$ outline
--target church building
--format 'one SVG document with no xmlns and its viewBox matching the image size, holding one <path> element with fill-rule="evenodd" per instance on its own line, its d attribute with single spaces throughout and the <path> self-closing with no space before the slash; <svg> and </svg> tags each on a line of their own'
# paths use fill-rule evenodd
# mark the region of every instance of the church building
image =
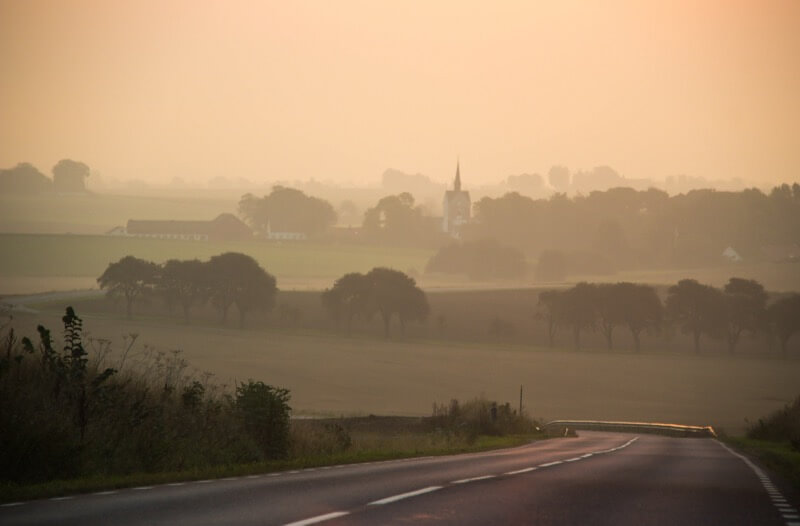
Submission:
<svg viewBox="0 0 800 526">
<path fill-rule="evenodd" d="M 470 221 L 471 203 L 469 192 L 461 189 L 460 167 L 457 161 L 457 166 L 453 189 L 445 192 L 443 203 L 443 222 L 442 227 L 444 232 L 455 238 L 460 238 L 462 227 Z"/>
</svg>

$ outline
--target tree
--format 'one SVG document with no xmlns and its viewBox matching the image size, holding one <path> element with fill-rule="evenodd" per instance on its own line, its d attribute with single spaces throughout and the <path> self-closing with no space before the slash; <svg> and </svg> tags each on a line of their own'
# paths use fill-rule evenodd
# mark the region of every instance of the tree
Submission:
<svg viewBox="0 0 800 526">
<path fill-rule="evenodd" d="M 53 176 L 53 183 L 56 191 L 69 192 L 86 192 L 85 179 L 90 175 L 90 169 L 85 163 L 68 159 L 62 159 L 52 168 Z"/>
<path fill-rule="evenodd" d="M 548 173 L 548 183 L 557 191 L 562 192 L 566 192 L 570 184 L 570 173 L 568 168 L 564 166 L 556 165 L 551 167 Z"/>
<path fill-rule="evenodd" d="M 779 299 L 769 306 L 767 313 L 768 319 L 778 336 L 781 344 L 781 349 L 784 356 L 788 355 L 788 342 L 795 333 L 800 332 L 800 295 L 796 293 Z"/>
<path fill-rule="evenodd" d="M 423 208 L 415 205 L 414 197 L 409 192 L 404 192 L 397 195 L 391 195 L 380 199 L 376 206 L 368 209 L 364 214 L 363 230 L 366 236 L 373 241 L 400 244 L 413 244 L 417 245 L 431 238 L 436 231 L 431 220 L 423 215 Z"/>
<path fill-rule="evenodd" d="M 244 326 L 246 314 L 253 310 L 271 310 L 274 306 L 277 290 L 275 278 L 264 270 L 252 257 L 241 253 L 228 252 L 223 254 L 212 257 L 207 264 L 210 300 L 221 314 L 221 322 L 225 323 L 230 306 L 235 304 L 240 316 L 240 327 Z"/>
<path fill-rule="evenodd" d="M 596 309 L 600 328 L 606 340 L 607 348 L 613 350 L 613 332 L 616 327 L 625 322 L 626 299 L 622 297 L 620 284 L 614 284 L 606 283 L 597 285 L 594 297 L 596 302 Z"/>
<path fill-rule="evenodd" d="M 768 296 L 761 284 L 757 281 L 739 278 L 731 278 L 724 288 L 724 295 L 726 307 L 726 339 L 728 344 L 729 352 L 733 354 L 743 331 L 756 332 L 763 321 Z"/>
<path fill-rule="evenodd" d="M 725 320 L 725 302 L 721 291 L 711 286 L 701 284 L 691 279 L 685 279 L 678 282 L 678 284 L 669 288 L 666 304 L 666 314 L 672 322 L 680 324 L 684 333 L 692 334 L 695 352 L 700 353 L 700 343 L 702 335 L 718 336 L 724 328 Z"/>
<path fill-rule="evenodd" d="M 580 350 L 581 346 L 580 339 L 580 332 L 584 329 L 594 329 L 597 318 L 597 287 L 593 284 L 582 282 L 562 293 L 561 302 L 561 318 L 565 324 L 571 326 L 573 330 L 575 349 Z"/>
<path fill-rule="evenodd" d="M 268 230 L 290 232 L 298 232 L 312 236 L 320 233 L 337 222 L 337 215 L 332 205 L 325 200 L 307 195 L 298 189 L 275 185 L 269 195 L 259 198 L 251 194 L 244 195 L 239 202 L 239 215 L 256 231 L 264 233 Z"/>
<path fill-rule="evenodd" d="M 406 324 L 412 321 L 425 321 L 429 314 L 429 307 L 425 293 L 417 287 L 414 279 L 399 271 L 386 268 L 376 267 L 366 274 L 350 273 L 339 278 L 331 289 L 327 289 L 321 296 L 323 304 L 333 318 L 337 320 L 344 316 L 349 332 L 351 320 L 357 316 L 366 317 L 378 312 L 383 322 L 385 338 L 389 337 L 391 320 L 396 314 L 401 326 L 401 332 L 404 333 Z"/>
<path fill-rule="evenodd" d="M 488 238 L 474 241 L 466 241 L 462 243 L 454 243 L 441 247 L 429 260 L 426 266 L 426 272 L 438 272 L 454 274 L 465 274 L 471 279 L 506 279 L 522 277 L 527 269 L 524 254 L 520 251 L 512 247 L 501 245 L 494 239 Z"/>
<path fill-rule="evenodd" d="M 111 263 L 97 280 L 101 289 L 107 289 L 107 295 L 111 298 L 124 297 L 126 304 L 126 315 L 131 318 L 134 301 L 150 292 L 157 280 L 158 272 L 158 266 L 154 263 L 131 256 L 126 256 L 115 263 Z"/>
<path fill-rule="evenodd" d="M 368 313 L 368 305 L 370 289 L 370 284 L 365 275 L 358 273 L 348 273 L 335 281 L 333 287 L 322 292 L 321 300 L 324 307 L 332 318 L 337 321 L 344 319 L 347 331 L 349 335 L 353 318 L 358 317 L 366 317 Z"/>
<path fill-rule="evenodd" d="M 0 170 L 0 193 L 6 194 L 41 194 L 52 190 L 52 181 L 39 171 L 36 167 L 29 163 L 19 163 L 13 168 Z"/>
<path fill-rule="evenodd" d="M 634 340 L 636 352 L 640 352 L 641 348 L 640 334 L 645 330 L 656 329 L 660 327 L 664 314 L 664 308 L 654 288 L 650 286 L 624 282 L 616 284 L 617 295 L 622 306 L 622 321 L 629 328 Z"/>
<path fill-rule="evenodd" d="M 562 292 L 557 290 L 545 290 L 540 293 L 538 298 L 537 311 L 535 317 L 542 320 L 547 324 L 548 342 L 550 347 L 554 347 L 554 339 L 558 329 L 559 324 L 561 320 L 562 298 Z"/>
<path fill-rule="evenodd" d="M 389 339 L 391 318 L 396 314 L 400 319 L 402 331 L 405 327 L 405 322 L 413 320 L 424 321 L 427 317 L 429 310 L 427 299 L 423 291 L 417 287 L 414 279 L 399 271 L 387 268 L 376 267 L 366 274 L 366 278 L 369 284 L 369 302 L 370 310 L 377 313 L 381 316 L 384 326 L 384 336 Z"/>
<path fill-rule="evenodd" d="M 189 260 L 170 259 L 164 264 L 161 270 L 157 288 L 169 303 L 176 301 L 182 306 L 185 322 L 189 321 L 190 310 L 193 305 L 204 300 L 208 293 L 209 282 L 207 265 L 197 259 Z"/>
</svg>

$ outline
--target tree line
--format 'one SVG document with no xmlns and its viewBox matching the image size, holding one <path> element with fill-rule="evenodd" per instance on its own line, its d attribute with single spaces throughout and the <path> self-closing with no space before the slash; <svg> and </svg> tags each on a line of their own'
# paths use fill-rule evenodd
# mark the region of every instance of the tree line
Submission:
<svg viewBox="0 0 800 526">
<path fill-rule="evenodd" d="M 60 192 L 86 192 L 85 180 L 90 174 L 90 167 L 82 162 L 69 159 L 61 159 L 52 169 L 52 179 L 47 177 L 33 165 L 29 163 L 20 163 L 9 169 L 0 169 L 0 192 L 11 194 L 41 194 L 53 191 Z"/>
<path fill-rule="evenodd" d="M 588 330 L 600 332 L 604 337 L 608 349 L 614 349 L 614 330 L 625 327 L 630 331 L 637 353 L 641 348 L 641 336 L 643 332 L 656 332 L 667 326 L 675 327 L 692 337 L 695 352 L 700 352 L 703 338 L 724 339 L 731 354 L 735 352 L 742 335 L 762 333 L 776 336 L 785 356 L 789 339 L 800 330 L 800 294 L 791 294 L 778 297 L 768 304 L 769 296 L 758 281 L 732 277 L 725 286 L 721 289 L 689 279 L 682 280 L 668 289 L 666 300 L 662 302 L 653 286 L 623 282 L 598 284 L 582 282 L 566 290 L 547 290 L 539 294 L 536 317 L 544 322 L 550 346 L 554 345 L 557 332 L 563 328 L 572 332 L 575 348 L 581 348 L 581 333 Z"/>
<path fill-rule="evenodd" d="M 211 257 L 208 261 L 171 259 L 161 265 L 128 255 L 109 265 L 97 281 L 101 289 L 105 289 L 110 298 L 124 300 L 128 318 L 132 315 L 134 303 L 146 296 L 159 295 L 170 308 L 175 305 L 180 306 L 187 321 L 193 308 L 208 303 L 216 309 L 220 316 L 220 322 L 225 323 L 231 307 L 235 306 L 238 311 L 240 327 L 244 325 L 247 314 L 256 310 L 269 310 L 273 308 L 277 292 L 276 279 L 259 265 L 252 257 L 241 253 L 229 252 Z"/>
<path fill-rule="evenodd" d="M 124 301 L 127 317 L 132 316 L 135 303 L 148 296 L 159 296 L 171 310 L 173 306 L 180 306 L 186 321 L 190 320 L 191 310 L 208 303 L 218 311 L 221 323 L 225 323 L 231 307 L 235 306 L 239 314 L 239 326 L 243 327 L 248 313 L 255 311 L 272 311 L 278 291 L 276 278 L 264 269 L 250 256 L 241 253 L 229 252 L 211 257 L 208 261 L 175 259 L 159 264 L 128 255 L 109 265 L 97 281 L 109 298 Z M 389 338 L 392 319 L 398 319 L 403 334 L 407 323 L 426 320 L 430 310 L 426 295 L 416 284 L 415 280 L 402 272 L 388 268 L 376 267 L 366 273 L 349 273 L 336 280 L 332 287 L 321 293 L 321 304 L 334 320 L 343 322 L 349 330 L 354 319 L 370 320 L 377 314 L 383 322 L 385 336 Z"/>
</svg>

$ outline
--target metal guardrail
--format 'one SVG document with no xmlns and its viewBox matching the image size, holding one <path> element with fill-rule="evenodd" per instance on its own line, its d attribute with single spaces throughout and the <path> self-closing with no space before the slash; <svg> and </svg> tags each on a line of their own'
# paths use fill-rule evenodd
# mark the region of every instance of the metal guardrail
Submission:
<svg viewBox="0 0 800 526">
<path fill-rule="evenodd" d="M 712 426 L 695 426 L 661 423 L 581 420 L 557 420 L 546 423 L 544 427 L 550 429 L 594 430 L 603 431 L 618 431 L 660 434 L 677 437 L 715 438 L 717 436 Z"/>
</svg>

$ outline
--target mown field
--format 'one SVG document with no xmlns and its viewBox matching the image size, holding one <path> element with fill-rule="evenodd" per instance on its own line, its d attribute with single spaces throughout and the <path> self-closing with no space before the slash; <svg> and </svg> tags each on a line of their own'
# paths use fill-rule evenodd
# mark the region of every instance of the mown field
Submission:
<svg viewBox="0 0 800 526">
<path fill-rule="evenodd" d="M 596 348 L 583 352 L 509 343 L 472 343 L 414 339 L 387 341 L 363 333 L 349 338 L 332 332 L 275 327 L 263 327 L 240 330 L 203 323 L 187 325 L 154 317 L 125 320 L 109 313 L 90 313 L 77 310 L 85 319 L 85 332 L 93 338 L 110 339 L 116 352 L 123 348 L 125 335 L 139 335 L 128 359 L 133 359 L 147 347 L 167 352 L 179 350 L 195 369 L 212 372 L 219 382 L 228 384 L 252 378 L 291 389 L 295 414 L 330 415 L 376 414 L 389 415 L 428 415 L 434 402 L 446 402 L 452 398 L 468 399 L 479 395 L 516 405 L 520 385 L 524 385 L 524 404 L 531 415 L 547 419 L 568 418 L 647 420 L 719 426 L 732 433 L 741 434 L 748 419 L 757 419 L 797 397 L 800 360 L 750 355 L 730 357 L 717 353 L 697 356 L 688 352 L 608 352 Z M 19 313 L 13 321 L 20 334 L 35 334 L 35 324 L 42 323 L 59 333 L 61 311 L 55 309 L 38 314 Z M 112 367 L 120 355 L 110 355 L 106 363 Z"/>
</svg>

